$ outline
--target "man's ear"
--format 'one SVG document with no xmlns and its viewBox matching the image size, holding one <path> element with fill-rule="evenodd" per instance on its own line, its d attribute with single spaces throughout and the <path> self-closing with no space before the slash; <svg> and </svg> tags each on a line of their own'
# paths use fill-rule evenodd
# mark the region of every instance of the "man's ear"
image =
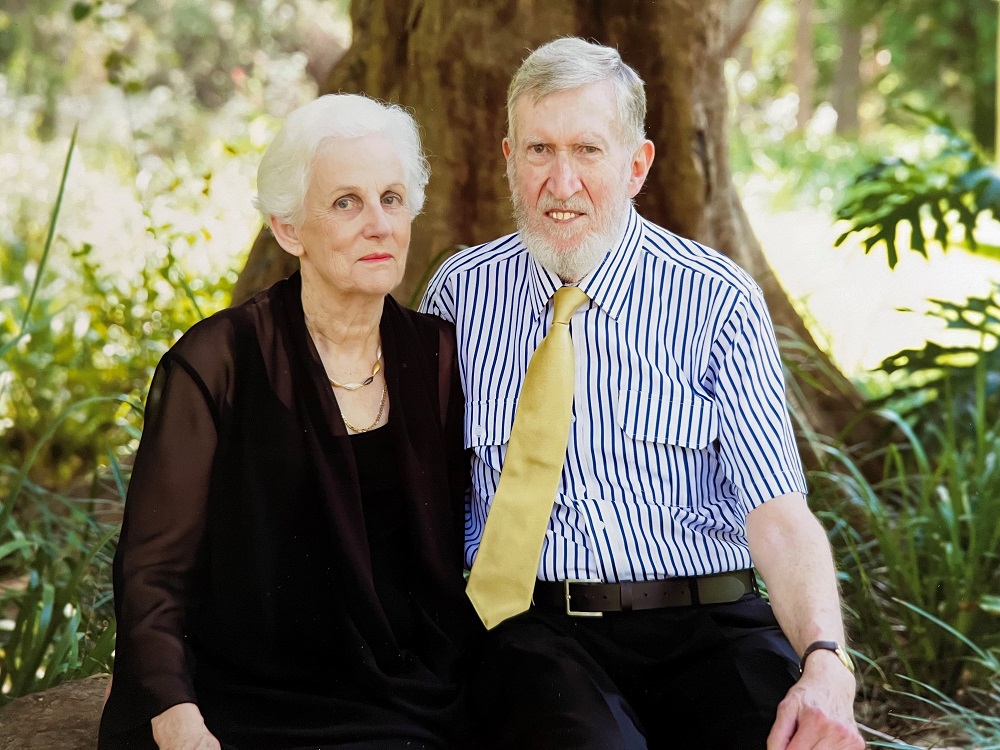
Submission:
<svg viewBox="0 0 1000 750">
<path fill-rule="evenodd" d="M 296 228 L 293 224 L 284 222 L 273 214 L 269 216 L 268 223 L 279 245 L 289 254 L 300 258 L 304 252 L 303 247 L 298 237 L 298 233 Z"/>
<path fill-rule="evenodd" d="M 651 141 L 647 140 L 641 144 L 633 155 L 630 169 L 630 173 L 628 186 L 630 198 L 633 198 L 639 193 L 643 186 L 653 161 L 655 154 L 655 149 L 654 145 Z"/>
<path fill-rule="evenodd" d="M 512 147 L 509 138 L 505 137 L 502 141 L 502 149 L 504 156 L 505 160 L 509 159 L 512 151 Z"/>
</svg>

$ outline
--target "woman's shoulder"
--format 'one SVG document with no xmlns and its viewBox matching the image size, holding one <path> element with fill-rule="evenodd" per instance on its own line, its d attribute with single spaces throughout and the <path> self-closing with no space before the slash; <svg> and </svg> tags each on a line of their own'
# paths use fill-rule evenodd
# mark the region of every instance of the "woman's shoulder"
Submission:
<svg viewBox="0 0 1000 750">
<path fill-rule="evenodd" d="M 183 334 L 168 352 L 168 356 L 181 359 L 193 365 L 210 363 L 233 351 L 237 345 L 239 330 L 249 321 L 246 310 L 236 307 L 223 309 L 197 322 Z"/>
<path fill-rule="evenodd" d="M 275 297 L 280 291 L 282 281 L 238 305 L 222 309 L 196 323 L 183 334 L 169 351 L 167 357 L 181 360 L 191 368 L 200 372 L 231 368 L 246 348 L 257 346 L 261 327 L 271 325 Z"/>
</svg>

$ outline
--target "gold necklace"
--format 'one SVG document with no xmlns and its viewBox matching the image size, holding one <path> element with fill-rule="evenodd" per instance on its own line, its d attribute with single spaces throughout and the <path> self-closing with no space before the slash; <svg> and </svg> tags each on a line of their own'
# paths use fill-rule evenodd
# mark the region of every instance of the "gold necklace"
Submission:
<svg viewBox="0 0 1000 750">
<path fill-rule="evenodd" d="M 378 425 L 383 413 L 387 398 L 387 380 L 384 384 L 383 391 L 378 412 L 372 424 L 367 427 L 361 428 L 355 426 L 348 421 L 340 409 L 340 413 L 345 425 L 351 432 L 358 433 L 364 433 L 372 430 Z"/>
<path fill-rule="evenodd" d="M 378 346 L 376 359 L 373 366 L 372 375 L 362 382 L 356 383 L 341 383 L 333 379 L 328 377 L 328 380 L 331 386 L 343 389 L 349 391 L 355 391 L 372 383 L 375 377 L 381 371 L 381 362 L 382 350 Z"/>
</svg>

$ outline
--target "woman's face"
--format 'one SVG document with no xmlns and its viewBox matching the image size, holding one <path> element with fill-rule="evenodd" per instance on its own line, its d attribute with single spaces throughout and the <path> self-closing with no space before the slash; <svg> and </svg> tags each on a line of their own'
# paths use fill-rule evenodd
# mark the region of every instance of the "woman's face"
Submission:
<svg viewBox="0 0 1000 750">
<path fill-rule="evenodd" d="M 300 252 L 285 248 L 300 257 L 303 279 L 307 283 L 318 282 L 331 291 L 346 295 L 384 296 L 401 281 L 405 268 L 412 218 L 407 195 L 403 165 L 394 147 L 380 134 L 351 139 L 335 139 L 324 142 L 316 153 L 304 203 L 304 219 L 293 231 Z"/>
</svg>

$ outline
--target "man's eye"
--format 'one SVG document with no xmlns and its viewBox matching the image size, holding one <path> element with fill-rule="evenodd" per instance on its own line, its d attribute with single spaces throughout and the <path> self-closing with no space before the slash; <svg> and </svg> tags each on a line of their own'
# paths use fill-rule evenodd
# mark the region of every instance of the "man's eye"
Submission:
<svg viewBox="0 0 1000 750">
<path fill-rule="evenodd" d="M 529 151 L 534 154 L 541 154 L 545 152 L 546 148 L 544 144 L 534 144 L 529 147 Z"/>
<path fill-rule="evenodd" d="M 589 145 L 582 148 L 583 152 L 590 155 L 599 153 L 599 148 L 595 146 Z"/>
</svg>

